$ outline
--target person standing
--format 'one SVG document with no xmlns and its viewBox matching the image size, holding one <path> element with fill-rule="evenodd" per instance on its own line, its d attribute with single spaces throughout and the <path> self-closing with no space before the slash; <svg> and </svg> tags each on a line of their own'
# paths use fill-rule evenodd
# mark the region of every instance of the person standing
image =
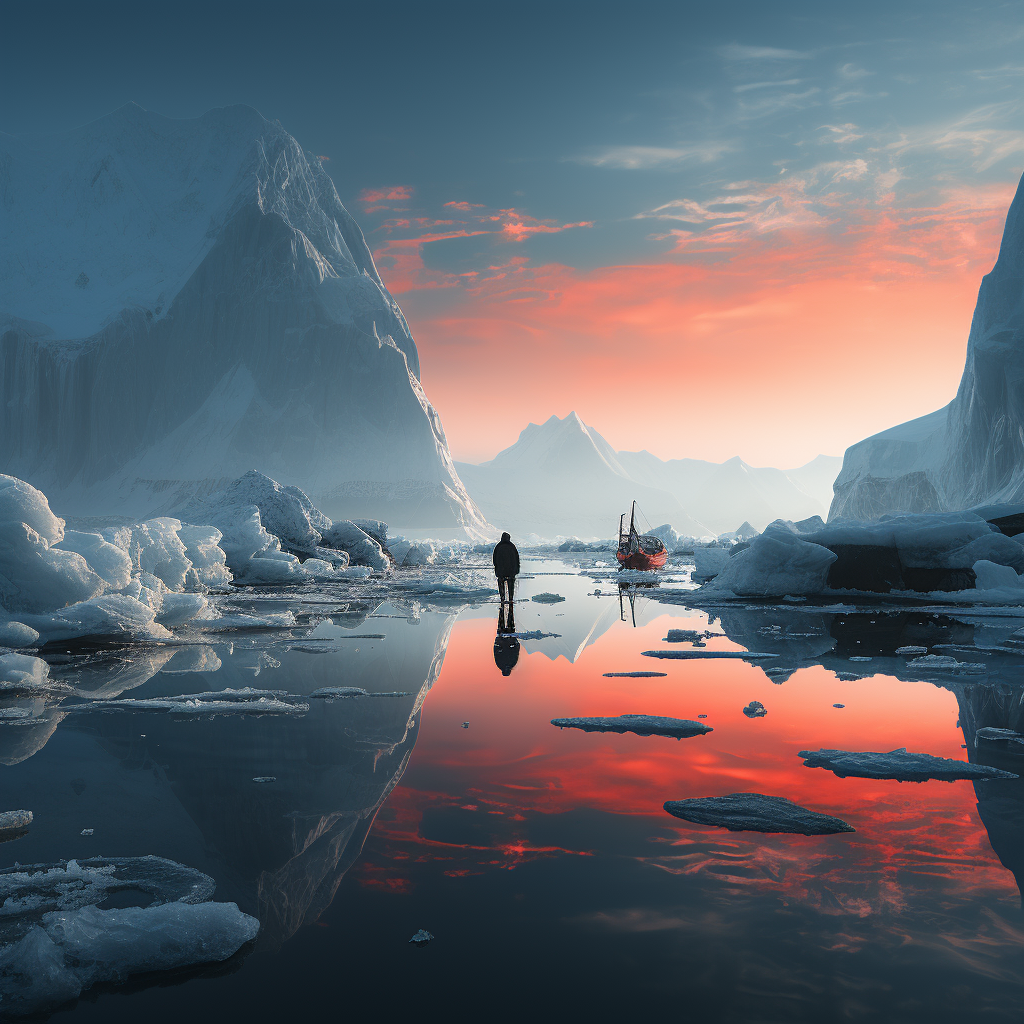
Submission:
<svg viewBox="0 0 1024 1024">
<path fill-rule="evenodd" d="M 492 560 L 498 583 L 500 603 L 512 603 L 514 595 L 515 580 L 520 570 L 520 559 L 518 550 L 511 540 L 510 534 L 506 532 L 502 534 L 500 542 L 493 549 Z"/>
</svg>

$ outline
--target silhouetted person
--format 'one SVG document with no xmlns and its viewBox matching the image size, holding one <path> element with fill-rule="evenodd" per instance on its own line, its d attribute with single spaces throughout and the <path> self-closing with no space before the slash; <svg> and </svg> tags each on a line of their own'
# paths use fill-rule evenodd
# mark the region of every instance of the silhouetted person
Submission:
<svg viewBox="0 0 1024 1024">
<path fill-rule="evenodd" d="M 506 621 L 505 604 L 500 604 L 499 611 L 497 633 L 494 643 L 494 656 L 495 664 L 504 676 L 509 676 L 512 670 L 516 666 L 520 652 L 520 641 L 515 637 L 514 606 L 510 604 L 508 608 L 508 615 Z"/>
<path fill-rule="evenodd" d="M 501 603 L 507 602 L 511 605 L 514 595 L 515 579 L 520 570 L 520 561 L 518 549 L 511 541 L 510 534 L 506 532 L 502 534 L 500 542 L 493 549 L 492 559 L 498 583 L 499 594 Z"/>
</svg>

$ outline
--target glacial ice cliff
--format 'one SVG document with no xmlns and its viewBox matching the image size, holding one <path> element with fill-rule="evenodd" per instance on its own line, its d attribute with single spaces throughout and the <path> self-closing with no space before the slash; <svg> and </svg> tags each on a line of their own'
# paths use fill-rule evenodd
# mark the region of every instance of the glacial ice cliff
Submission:
<svg viewBox="0 0 1024 1024">
<path fill-rule="evenodd" d="M 997 261 L 991 272 L 983 278 L 968 340 L 965 368 L 957 394 L 946 408 L 872 436 L 848 449 L 835 488 L 830 517 L 870 518 L 897 512 L 959 511 L 980 505 L 1024 502 L 1024 183 L 1022 179 L 1008 213 Z"/>
<path fill-rule="evenodd" d="M 400 527 L 478 528 L 485 525 L 453 466 L 440 420 L 420 385 L 418 354 L 407 323 L 377 273 L 361 231 L 342 204 L 320 160 L 306 153 L 282 127 L 244 105 L 213 110 L 196 119 L 169 119 L 130 104 L 80 129 L 48 136 L 0 136 L 0 468 L 45 490 L 61 514 L 150 516 L 173 511 L 192 498 L 208 495 L 252 468 L 301 488 L 332 518 L 377 517 Z"/>
</svg>

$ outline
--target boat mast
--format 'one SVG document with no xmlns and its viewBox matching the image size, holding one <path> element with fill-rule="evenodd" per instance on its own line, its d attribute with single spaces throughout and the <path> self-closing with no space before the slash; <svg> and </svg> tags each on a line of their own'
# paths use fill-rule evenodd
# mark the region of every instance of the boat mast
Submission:
<svg viewBox="0 0 1024 1024">
<path fill-rule="evenodd" d="M 629 537 L 629 545 L 631 551 L 635 551 L 639 546 L 639 544 L 635 528 L 635 515 L 636 503 L 634 499 L 632 504 Z"/>
<path fill-rule="evenodd" d="M 621 546 L 623 538 L 623 530 L 625 513 L 620 515 L 620 523 L 618 536 L 619 538 L 619 545 Z"/>
</svg>

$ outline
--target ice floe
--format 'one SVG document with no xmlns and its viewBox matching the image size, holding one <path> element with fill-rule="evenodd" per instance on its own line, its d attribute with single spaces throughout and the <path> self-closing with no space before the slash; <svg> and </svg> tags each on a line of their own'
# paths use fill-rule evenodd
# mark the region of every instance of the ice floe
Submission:
<svg viewBox="0 0 1024 1024">
<path fill-rule="evenodd" d="M 10 838 L 27 830 L 33 821 L 33 813 L 29 810 L 20 809 L 0 813 L 0 841 Z"/>
<path fill-rule="evenodd" d="M 751 793 L 737 793 L 724 796 L 689 799 L 665 802 L 664 808 L 670 815 L 699 824 L 717 826 L 733 831 L 800 834 L 809 836 L 853 832 L 854 828 L 841 819 L 806 809 L 782 797 Z"/>
<path fill-rule="evenodd" d="M 245 687 L 243 688 L 167 697 L 101 700 L 64 708 L 69 711 L 147 711 L 194 715 L 213 714 L 303 714 L 309 710 L 309 705 L 284 691 L 267 690 Z"/>
<path fill-rule="evenodd" d="M 700 735 L 713 731 L 711 727 L 696 721 L 640 714 L 627 714 L 615 717 L 581 717 L 552 719 L 551 724 L 561 728 L 574 728 L 589 732 L 633 733 L 643 736 L 656 735 L 682 738 Z"/>
<path fill-rule="evenodd" d="M 536 603 L 549 604 L 561 603 L 567 600 L 563 596 L 553 593 L 546 592 L 531 596 L 531 601 Z"/>
<path fill-rule="evenodd" d="M 841 778 L 852 777 L 920 782 L 931 780 L 951 781 L 963 779 L 1011 779 L 1019 776 L 996 768 L 922 753 L 908 752 L 904 747 L 887 752 L 857 752 L 829 749 L 814 751 L 801 751 L 798 756 L 804 759 L 805 766 L 826 768 Z"/>
<path fill-rule="evenodd" d="M 664 677 L 668 674 L 664 672 L 648 671 L 628 671 L 624 672 L 609 672 L 603 673 L 603 677 L 614 678 L 645 678 Z"/>
<path fill-rule="evenodd" d="M 655 650 L 642 652 L 643 656 L 662 659 L 677 660 L 732 659 L 763 660 L 778 657 L 775 653 L 761 653 L 746 651 L 697 650 Z"/>
</svg>

